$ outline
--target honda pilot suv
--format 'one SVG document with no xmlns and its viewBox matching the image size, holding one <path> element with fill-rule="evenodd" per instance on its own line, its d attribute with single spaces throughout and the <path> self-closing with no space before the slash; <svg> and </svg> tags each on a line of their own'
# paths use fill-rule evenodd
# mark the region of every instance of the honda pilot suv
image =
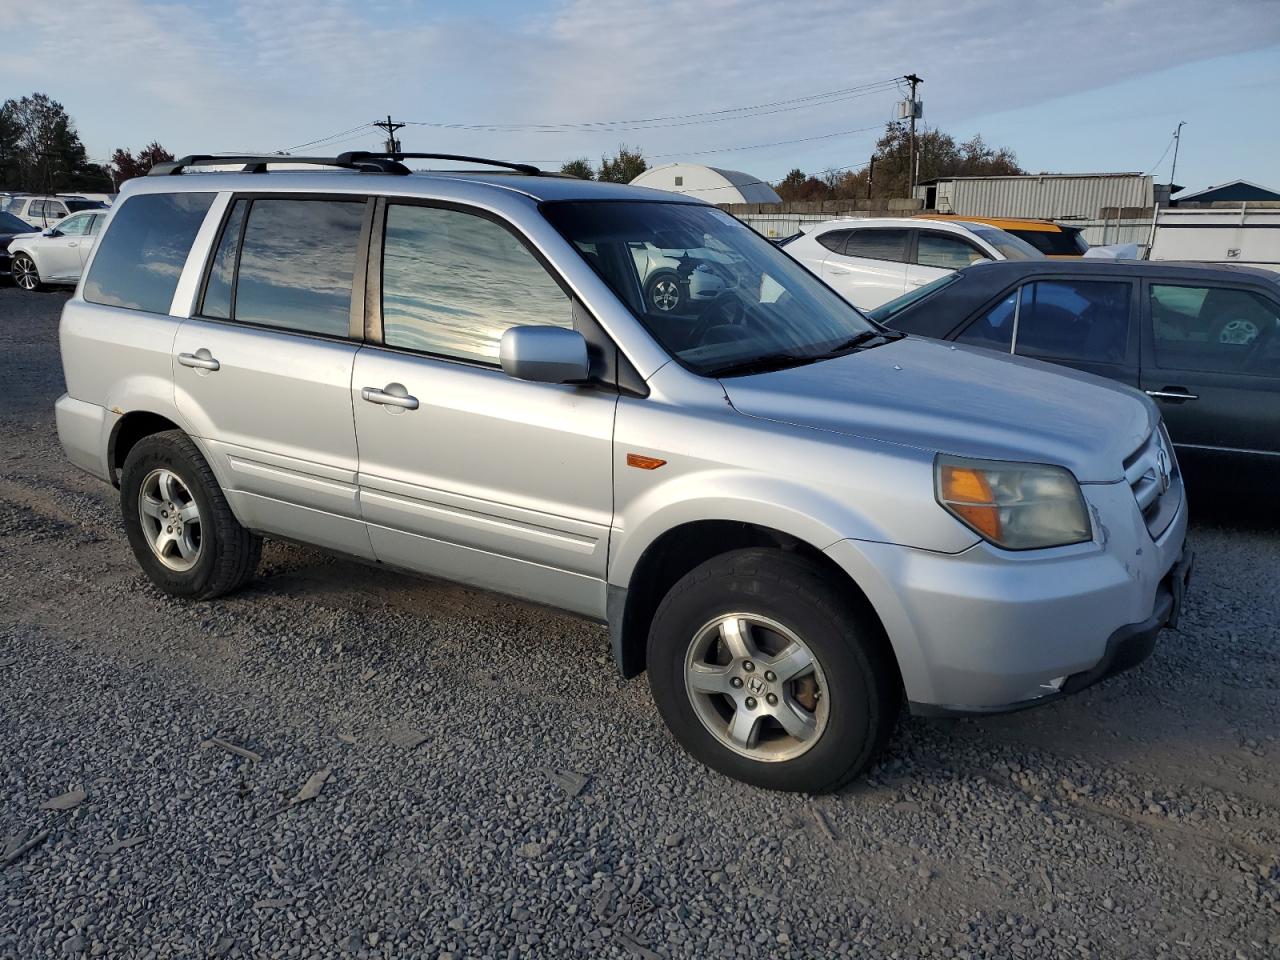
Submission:
<svg viewBox="0 0 1280 960">
<path fill-rule="evenodd" d="M 290 538 L 375 563 L 513 595 L 607 623 L 616 666 L 629 678 L 646 670 L 657 707 L 676 738 L 703 763 L 754 785 L 813 792 L 837 788 L 867 767 L 887 740 L 903 703 L 918 714 L 987 714 L 1049 702 L 1140 662 L 1163 627 L 1175 623 L 1190 568 L 1182 478 L 1154 405 L 1128 387 L 1038 362 L 901 335 L 877 326 L 774 245 L 708 203 L 653 190 L 542 175 L 534 168 L 481 161 L 498 172 L 411 172 L 402 161 L 426 155 L 342 154 L 315 172 L 272 171 L 279 158 L 184 157 L 128 184 L 113 209 L 59 329 L 67 392 L 55 405 L 60 440 L 71 461 L 119 489 L 127 537 L 140 566 L 162 591 L 195 601 L 224 595 L 252 578 L 264 535 Z M 653 249 L 705 260 L 718 292 L 665 311 L 646 288 L 635 251 Z M 194 172 L 211 163 L 244 163 L 241 173 Z"/>
</svg>

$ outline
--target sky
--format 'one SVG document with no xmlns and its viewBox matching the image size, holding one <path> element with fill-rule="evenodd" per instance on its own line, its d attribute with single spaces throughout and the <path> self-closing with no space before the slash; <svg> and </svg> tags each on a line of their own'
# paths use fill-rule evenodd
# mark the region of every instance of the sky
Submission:
<svg viewBox="0 0 1280 960">
<path fill-rule="evenodd" d="M 776 181 L 794 166 L 810 172 L 863 165 L 904 89 L 894 78 L 918 73 L 926 122 L 962 139 L 976 134 L 1013 150 L 1022 166 L 1034 172 L 1138 171 L 1169 179 L 1171 133 L 1184 120 L 1176 180 L 1192 189 L 1240 178 L 1280 187 L 1280 0 L 789 0 L 470 0 L 223 0 L 217 3 L 138 0 L 63 0 L 46 4 L 0 0 L 0 22 L 11 39 L 0 56 L 0 98 L 45 91 L 66 106 L 94 160 L 157 140 L 175 154 L 240 151 L 317 153 L 380 147 L 384 134 L 368 125 L 387 114 L 412 123 L 398 133 L 404 149 L 493 156 L 554 166 L 577 156 L 598 160 L 624 142 L 641 148 L 653 165 L 686 158 Z"/>
</svg>

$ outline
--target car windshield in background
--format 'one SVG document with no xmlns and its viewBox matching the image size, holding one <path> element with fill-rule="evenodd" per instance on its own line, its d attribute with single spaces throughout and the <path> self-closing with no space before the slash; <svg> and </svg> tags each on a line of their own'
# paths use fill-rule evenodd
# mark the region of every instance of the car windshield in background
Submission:
<svg viewBox="0 0 1280 960">
<path fill-rule="evenodd" d="M 1001 229 L 981 224 L 966 224 L 971 232 L 995 248 L 1008 260 L 1021 260 L 1044 259 L 1044 254 L 1025 241 Z"/>
<path fill-rule="evenodd" d="M 1080 231 L 1068 229 L 1060 231 L 1038 230 L 1011 230 L 1006 232 L 1015 237 L 1026 242 L 1047 256 L 1082 256 L 1088 249 L 1088 244 L 1084 241 Z"/>
<path fill-rule="evenodd" d="M 569 201 L 543 204 L 544 215 L 573 245 L 670 354 L 698 374 L 714 376 L 771 369 L 811 362 L 867 342 L 881 332 L 854 308 L 764 238 L 728 214 L 713 207 L 675 202 L 631 201 Z"/>
<path fill-rule="evenodd" d="M 84 210 L 105 208 L 105 204 L 99 201 L 83 200 L 68 200 L 64 202 L 70 212 L 76 212 Z"/>
<path fill-rule="evenodd" d="M 952 272 L 886 303 L 868 312 L 869 317 L 880 323 L 887 323 L 897 314 L 909 306 L 929 297 L 946 287 L 962 279 L 962 272 Z"/>
<path fill-rule="evenodd" d="M 31 232 L 36 229 L 17 217 L 5 212 L 0 212 L 0 233 L 22 233 Z"/>
</svg>

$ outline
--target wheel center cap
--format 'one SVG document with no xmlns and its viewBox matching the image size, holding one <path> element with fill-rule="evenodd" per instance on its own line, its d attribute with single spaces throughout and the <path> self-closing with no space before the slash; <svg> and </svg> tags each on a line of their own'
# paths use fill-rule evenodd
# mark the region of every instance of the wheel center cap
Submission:
<svg viewBox="0 0 1280 960">
<path fill-rule="evenodd" d="M 767 689 L 768 685 L 765 680 L 758 675 L 753 675 L 747 679 L 746 684 L 747 689 L 754 695 L 759 696 L 764 694 Z"/>
</svg>

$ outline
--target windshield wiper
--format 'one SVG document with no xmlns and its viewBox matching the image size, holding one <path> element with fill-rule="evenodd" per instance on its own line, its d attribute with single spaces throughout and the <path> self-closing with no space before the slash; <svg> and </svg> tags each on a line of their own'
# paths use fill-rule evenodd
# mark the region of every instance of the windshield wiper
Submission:
<svg viewBox="0 0 1280 960">
<path fill-rule="evenodd" d="M 874 329 L 860 332 L 848 340 L 840 344 L 823 354 L 824 358 L 833 356 L 859 349 L 867 349 L 901 339 L 906 335 L 898 331 L 878 330 Z M 879 343 L 872 342 L 879 340 Z"/>
<path fill-rule="evenodd" d="M 714 368 L 707 372 L 708 376 L 716 377 L 762 373 L 811 363 L 825 358 L 824 354 L 814 355 L 803 355 L 781 352 L 775 352 L 745 359 Z"/>
</svg>

